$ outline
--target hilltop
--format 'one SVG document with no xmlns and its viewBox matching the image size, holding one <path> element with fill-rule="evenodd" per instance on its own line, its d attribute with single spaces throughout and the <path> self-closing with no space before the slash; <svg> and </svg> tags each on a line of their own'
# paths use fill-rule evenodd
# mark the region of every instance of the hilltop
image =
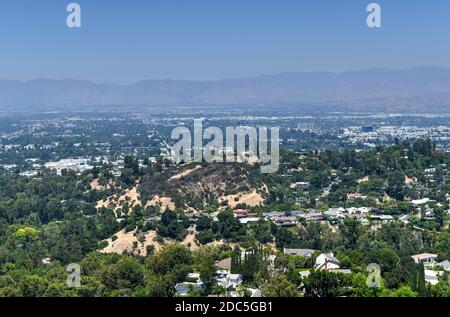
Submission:
<svg viewBox="0 0 450 317">
<path fill-rule="evenodd" d="M 103 207 L 111 208 L 116 212 L 124 207 L 131 208 L 136 206 L 145 207 L 153 207 L 158 206 L 161 211 L 178 209 L 189 211 L 203 210 L 209 206 L 222 211 L 228 207 L 233 208 L 241 204 L 254 207 L 264 204 L 265 197 L 268 193 L 267 187 L 261 180 L 252 166 L 241 164 L 218 164 L 192 165 L 186 165 L 179 167 L 172 167 L 168 170 L 157 172 L 151 172 L 140 177 L 135 186 L 122 190 L 118 193 L 98 201 L 96 205 L 97 210 Z"/>
</svg>

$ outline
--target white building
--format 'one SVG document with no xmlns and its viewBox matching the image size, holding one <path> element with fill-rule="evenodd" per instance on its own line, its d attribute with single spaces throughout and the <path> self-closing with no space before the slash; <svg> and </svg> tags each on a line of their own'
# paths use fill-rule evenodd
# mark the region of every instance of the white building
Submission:
<svg viewBox="0 0 450 317">
<path fill-rule="evenodd" d="M 445 271 L 450 272 L 450 261 L 446 260 L 447 261 L 444 261 L 436 264 L 439 266 L 443 268 L 444 270 Z"/>
<path fill-rule="evenodd" d="M 336 269 L 340 269 L 340 264 L 341 264 L 339 260 L 335 258 L 333 253 L 321 253 L 316 259 L 315 268 L 318 269 L 329 270 Z"/>
<path fill-rule="evenodd" d="M 216 272 L 217 276 L 217 282 L 218 284 L 226 289 L 235 289 L 240 285 L 241 285 L 243 281 L 242 276 L 241 274 L 232 274 L 227 271 L 218 271 Z"/>
<path fill-rule="evenodd" d="M 239 220 L 241 224 L 248 224 L 250 222 L 257 222 L 262 218 L 254 217 L 249 217 L 247 218 L 240 218 Z"/>
<path fill-rule="evenodd" d="M 80 173 L 93 168 L 93 166 L 89 165 L 88 164 L 88 159 L 64 159 L 57 162 L 49 162 L 45 164 L 45 168 L 55 171 L 59 176 L 61 174 L 62 170 L 70 170 L 75 171 Z"/>
<path fill-rule="evenodd" d="M 411 256 L 415 262 L 417 264 L 421 262 L 421 263 L 428 264 L 433 264 L 435 263 L 438 256 L 437 254 L 423 253 L 424 254 L 419 254 Z"/>
<path fill-rule="evenodd" d="M 439 272 L 431 270 L 426 269 L 424 270 L 425 276 L 425 282 L 431 284 L 431 285 L 435 285 L 438 284 L 439 280 L 438 281 Z"/>
<path fill-rule="evenodd" d="M 419 206 L 417 205 L 422 205 L 427 203 L 431 200 L 428 198 L 425 198 L 417 200 L 413 200 L 412 199 L 411 204 L 415 205 Z"/>
</svg>

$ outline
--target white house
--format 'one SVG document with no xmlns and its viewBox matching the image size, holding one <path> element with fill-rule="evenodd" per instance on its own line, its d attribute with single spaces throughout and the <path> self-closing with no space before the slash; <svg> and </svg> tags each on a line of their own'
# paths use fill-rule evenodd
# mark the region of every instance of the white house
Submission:
<svg viewBox="0 0 450 317">
<path fill-rule="evenodd" d="M 216 272 L 217 278 L 217 284 L 225 288 L 226 289 L 236 289 L 243 282 L 241 274 L 232 274 L 226 271 L 218 271 Z"/>
<path fill-rule="evenodd" d="M 241 224 L 247 224 L 251 222 L 257 222 L 262 218 L 254 217 L 249 217 L 247 218 L 240 218 L 239 220 Z"/>
<path fill-rule="evenodd" d="M 368 220 L 366 216 L 359 216 L 358 218 L 357 216 L 357 220 L 363 225 L 370 225 L 370 223 L 369 218 Z"/>
<path fill-rule="evenodd" d="M 189 273 L 187 277 L 190 280 L 195 280 L 195 282 L 190 282 L 176 283 L 175 288 L 177 296 L 188 296 L 190 292 L 197 290 L 199 290 L 203 288 L 204 284 L 200 277 L 200 273 L 195 272 L 193 273 Z"/>
<path fill-rule="evenodd" d="M 332 220 L 336 220 L 340 218 L 344 218 L 345 217 L 340 209 L 331 209 L 329 210 L 324 212 L 323 215 L 326 219 Z"/>
<path fill-rule="evenodd" d="M 335 269 L 339 269 L 341 264 L 339 260 L 335 258 L 333 253 L 321 253 L 316 259 L 315 268 L 318 269 L 328 270 Z"/>
<path fill-rule="evenodd" d="M 284 254 L 294 255 L 297 256 L 306 257 L 310 257 L 314 254 L 315 250 L 309 249 L 294 249 L 284 248 Z"/>
<path fill-rule="evenodd" d="M 413 200 L 412 199 L 411 204 L 416 205 L 416 206 L 425 204 L 429 202 L 431 200 L 428 198 L 424 198 L 422 199 L 417 200 Z"/>
<path fill-rule="evenodd" d="M 373 215 L 372 214 L 371 219 L 375 221 L 385 222 L 389 222 L 394 220 L 394 218 L 390 215 Z"/>
<path fill-rule="evenodd" d="M 421 254 L 419 254 L 411 256 L 415 262 L 417 264 L 421 262 L 425 264 L 433 264 L 436 262 L 436 258 L 439 256 L 437 254 L 423 253 Z"/>
<path fill-rule="evenodd" d="M 406 214 L 408 215 L 403 215 L 399 217 L 399 219 L 402 223 L 406 224 L 405 225 L 410 223 L 410 215 Z"/>
<path fill-rule="evenodd" d="M 190 292 L 197 290 L 199 290 L 203 288 L 203 282 L 200 281 L 200 282 L 193 283 L 189 282 L 178 283 L 175 285 L 176 295 L 179 296 L 188 296 Z"/>
<path fill-rule="evenodd" d="M 439 266 L 443 268 L 444 270 L 445 271 L 450 272 L 450 261 L 446 260 L 447 261 L 444 261 L 436 264 Z"/>
<path fill-rule="evenodd" d="M 426 270 L 428 269 L 424 270 L 425 276 L 425 281 L 430 284 L 433 285 L 434 285 L 438 284 L 439 280 L 438 281 L 439 272 L 438 272 L 431 270 Z"/>
<path fill-rule="evenodd" d="M 285 226 L 283 227 L 290 226 L 295 226 L 298 222 L 298 221 L 297 217 L 289 216 L 281 216 L 279 217 L 274 217 L 272 218 L 272 222 L 278 226 Z"/>
<path fill-rule="evenodd" d="M 361 207 L 357 208 L 360 213 L 362 214 L 366 214 L 371 212 L 373 208 L 371 207 Z"/>
<path fill-rule="evenodd" d="M 193 273 L 189 273 L 187 277 L 187 278 L 191 280 L 194 279 L 198 281 L 199 279 L 200 281 L 200 273 L 195 272 Z"/>
</svg>

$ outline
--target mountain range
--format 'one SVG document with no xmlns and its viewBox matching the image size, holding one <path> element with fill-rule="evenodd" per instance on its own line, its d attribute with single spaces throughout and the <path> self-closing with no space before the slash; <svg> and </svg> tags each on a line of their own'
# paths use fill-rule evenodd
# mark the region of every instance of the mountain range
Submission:
<svg viewBox="0 0 450 317">
<path fill-rule="evenodd" d="M 294 72 L 235 79 L 227 79 L 215 81 L 147 80 L 129 85 L 102 84 L 81 80 L 66 79 L 62 80 L 38 79 L 26 82 L 11 80 L 0 80 L 0 110 L 41 110 L 45 109 L 62 110 L 73 107 L 80 109 L 91 106 L 169 107 L 174 106 L 228 106 L 269 105 L 326 105 L 344 109 L 361 110 L 375 109 L 385 111 L 409 110 L 420 111 L 436 110 L 440 112 L 450 110 L 450 68 L 424 66 L 399 70 L 383 69 L 372 69 L 339 73 L 323 72 Z"/>
</svg>

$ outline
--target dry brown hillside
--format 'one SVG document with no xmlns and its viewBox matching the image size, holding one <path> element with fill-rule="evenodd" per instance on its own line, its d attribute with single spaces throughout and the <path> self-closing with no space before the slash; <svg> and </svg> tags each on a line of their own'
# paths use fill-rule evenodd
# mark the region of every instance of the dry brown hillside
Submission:
<svg viewBox="0 0 450 317">
<path fill-rule="evenodd" d="M 196 209 L 209 205 L 227 205 L 234 206 L 239 203 L 245 203 L 249 205 L 258 205 L 263 204 L 265 194 L 268 190 L 256 176 L 255 168 L 241 164 L 230 164 L 216 163 L 218 164 L 196 165 L 185 166 L 176 170 L 164 180 L 155 175 L 143 177 L 139 187 L 139 191 L 143 200 L 150 199 L 156 196 L 163 197 L 170 197 L 177 207 L 183 207 L 187 206 Z"/>
</svg>

